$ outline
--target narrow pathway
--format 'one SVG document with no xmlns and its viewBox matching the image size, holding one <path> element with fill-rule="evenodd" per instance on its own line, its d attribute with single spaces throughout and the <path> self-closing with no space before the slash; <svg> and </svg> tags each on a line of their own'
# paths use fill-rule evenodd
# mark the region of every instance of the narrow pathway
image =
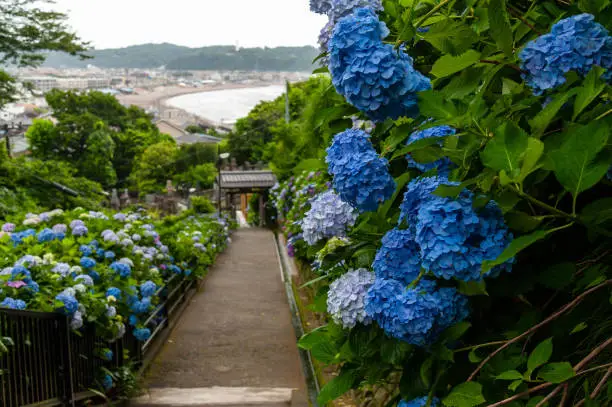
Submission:
<svg viewBox="0 0 612 407">
<path fill-rule="evenodd" d="M 273 234 L 267 230 L 251 228 L 237 230 L 227 251 L 219 257 L 217 263 L 205 280 L 204 288 L 194 297 L 168 341 L 150 368 L 146 381 L 150 393 L 134 401 L 132 405 L 151 405 L 246 406 L 250 405 L 307 407 L 306 393 L 288 305 L 281 277 Z"/>
</svg>

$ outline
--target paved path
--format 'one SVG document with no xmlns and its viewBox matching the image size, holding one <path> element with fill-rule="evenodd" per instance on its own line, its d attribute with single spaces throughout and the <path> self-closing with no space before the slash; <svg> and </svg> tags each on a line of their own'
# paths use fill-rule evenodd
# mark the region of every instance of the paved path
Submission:
<svg viewBox="0 0 612 407">
<path fill-rule="evenodd" d="M 289 309 L 280 273 L 278 258 L 272 233 L 262 229 L 252 228 L 237 230 L 227 251 L 219 257 L 217 263 L 205 280 L 204 288 L 192 300 L 165 346 L 151 366 L 146 382 L 147 388 L 186 389 L 201 389 L 208 394 L 214 386 L 252 389 L 259 388 L 268 390 L 297 389 L 292 406 L 307 406 L 305 388 Z"/>
</svg>

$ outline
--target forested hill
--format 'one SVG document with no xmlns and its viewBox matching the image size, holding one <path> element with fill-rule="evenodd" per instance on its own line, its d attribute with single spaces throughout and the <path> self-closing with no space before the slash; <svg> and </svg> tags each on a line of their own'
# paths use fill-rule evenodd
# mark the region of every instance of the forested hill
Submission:
<svg viewBox="0 0 612 407">
<path fill-rule="evenodd" d="M 192 48 L 170 44 L 145 44 L 115 49 L 94 50 L 88 53 L 93 59 L 82 61 L 77 58 L 66 54 L 54 53 L 49 54 L 44 66 L 70 68 L 85 67 L 88 63 L 103 68 L 156 68 L 164 65 L 167 69 L 214 70 L 250 70 L 273 71 L 309 71 L 313 69 L 312 62 L 319 52 L 312 46 L 294 47 L 259 48 L 244 48 L 238 49 L 233 46 L 214 46 L 198 48 Z"/>
</svg>

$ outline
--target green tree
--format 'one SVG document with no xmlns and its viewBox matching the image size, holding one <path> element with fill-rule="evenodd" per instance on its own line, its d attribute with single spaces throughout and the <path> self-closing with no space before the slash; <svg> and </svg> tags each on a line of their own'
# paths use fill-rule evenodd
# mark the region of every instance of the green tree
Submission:
<svg viewBox="0 0 612 407">
<path fill-rule="evenodd" d="M 137 186 L 141 194 L 148 193 L 159 192 L 163 191 L 167 180 L 171 180 L 175 174 L 174 165 L 176 158 L 177 150 L 176 143 L 165 141 L 147 147 L 138 160 L 130 177 L 131 181 Z"/>
<path fill-rule="evenodd" d="M 177 153 L 176 168 L 177 173 L 185 172 L 191 167 L 206 163 L 216 163 L 217 157 L 217 152 L 218 148 L 216 144 L 195 143 L 193 144 L 187 144 L 181 145 Z"/>
<path fill-rule="evenodd" d="M 70 32 L 65 22 L 67 17 L 61 13 L 47 10 L 41 7 L 41 3 L 53 3 L 47 0 L 0 0 L 0 25 L 1 29 L 0 40 L 0 65 L 15 65 L 21 67 L 34 67 L 42 64 L 45 58 L 44 51 L 60 51 L 85 58 L 84 52 L 88 45 L 80 40 L 74 33 Z M 14 78 L 0 69 L 0 107 L 15 100 L 17 90 Z"/>
<path fill-rule="evenodd" d="M 212 162 L 189 167 L 186 171 L 178 174 L 174 178 L 175 184 L 182 189 L 196 188 L 203 189 L 208 189 L 212 187 L 217 175 L 217 171 L 216 167 Z"/>
<path fill-rule="evenodd" d="M 111 135 L 112 133 L 102 121 L 96 125 L 96 129 L 91 133 L 87 139 L 87 148 L 85 153 L 79 160 L 78 166 L 79 170 L 79 174 L 87 178 L 100 183 L 107 188 L 112 186 L 116 183 L 117 177 L 113 164 L 115 144 Z"/>
</svg>

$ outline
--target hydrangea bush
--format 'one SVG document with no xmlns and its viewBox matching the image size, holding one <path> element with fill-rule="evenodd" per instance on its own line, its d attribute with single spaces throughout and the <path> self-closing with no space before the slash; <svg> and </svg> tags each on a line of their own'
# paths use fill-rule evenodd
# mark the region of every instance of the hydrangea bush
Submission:
<svg viewBox="0 0 612 407">
<path fill-rule="evenodd" d="M 226 221 L 212 216 L 183 216 L 157 221 L 143 211 L 111 214 L 76 209 L 69 212 L 58 210 L 37 215 L 28 213 L 20 222 L 3 223 L 0 239 L 0 252 L 4 253 L 0 261 L 0 307 L 14 309 L 63 313 L 69 317 L 71 329 L 78 331 L 89 325 L 95 326 L 97 336 L 111 343 L 129 332 L 140 341 L 147 341 L 159 320 L 155 318 L 145 324 L 150 314 L 159 308 L 161 290 L 172 275 L 179 275 L 183 278 L 197 278 L 203 276 L 219 252 L 224 249 L 229 240 L 229 229 Z M 99 352 L 101 359 L 112 360 L 112 352 L 101 343 Z M 112 386 L 112 377 L 104 377 L 103 386 L 108 391 Z"/>
<path fill-rule="evenodd" d="M 320 38 L 335 90 L 361 112 L 353 121 L 373 120 L 375 124 L 368 132 L 342 127 L 324 154 L 334 193 L 360 212 L 353 227 L 335 237 L 319 235 L 318 242 L 300 253 L 299 260 L 312 265 L 317 295 L 310 307 L 326 314 L 328 323 L 304 335 L 299 344 L 322 363 L 338 366 L 338 373 L 319 393 L 320 406 L 355 388 L 369 396 L 384 388 L 387 396 L 375 405 L 468 407 L 483 406 L 609 405 L 612 349 L 612 181 L 612 111 L 610 107 L 612 60 L 612 5 L 608 2 L 481 0 L 464 2 L 352 1 L 313 2 L 315 11 L 331 17 Z M 279 194 L 280 213 L 300 212 L 294 219 L 303 219 L 311 207 L 296 204 L 286 188 Z M 346 111 L 338 109 L 337 117 L 330 111 L 321 112 L 321 121 L 347 123 Z M 302 164 L 320 168 L 323 162 Z"/>
</svg>

